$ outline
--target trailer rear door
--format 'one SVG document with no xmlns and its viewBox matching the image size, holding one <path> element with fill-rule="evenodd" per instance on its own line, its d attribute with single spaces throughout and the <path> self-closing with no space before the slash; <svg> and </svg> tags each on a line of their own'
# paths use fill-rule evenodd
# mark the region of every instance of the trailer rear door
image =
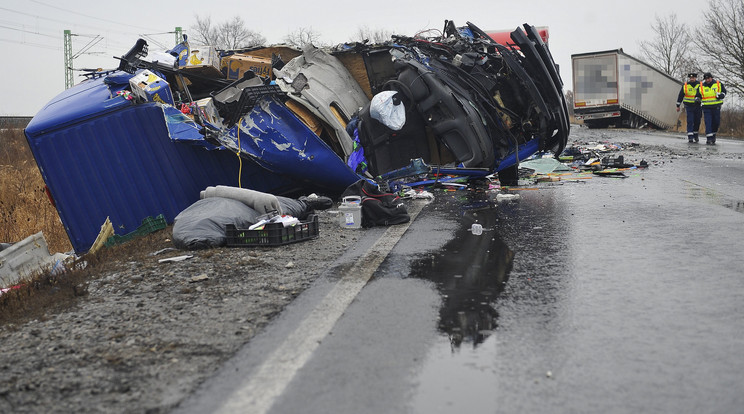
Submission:
<svg viewBox="0 0 744 414">
<path fill-rule="evenodd" d="M 581 111 L 608 105 L 619 105 L 617 53 L 610 54 L 586 55 L 572 57 L 574 93 L 574 108 Z"/>
</svg>

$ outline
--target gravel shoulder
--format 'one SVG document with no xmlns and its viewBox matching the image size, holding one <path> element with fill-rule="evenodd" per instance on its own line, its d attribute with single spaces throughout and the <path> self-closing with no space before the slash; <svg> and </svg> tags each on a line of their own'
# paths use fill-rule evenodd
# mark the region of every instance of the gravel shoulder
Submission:
<svg viewBox="0 0 744 414">
<path fill-rule="evenodd" d="M 0 371 L 0 412 L 42 412 L 46 413 L 93 412 L 168 412 L 196 388 L 275 317 L 299 294 L 330 269 L 343 252 L 357 241 L 363 231 L 343 231 L 338 228 L 337 217 L 332 210 L 319 212 L 320 238 L 284 246 L 256 248 L 222 248 L 194 251 L 171 250 L 155 255 L 160 250 L 173 247 L 169 228 L 111 249 L 87 267 L 78 295 L 17 320 L 0 324 Z M 632 145 L 620 151 L 628 162 L 648 161 L 651 167 L 683 157 L 728 156 L 723 153 L 716 155 L 702 155 L 698 152 L 660 146 Z M 602 134 L 574 128 L 573 140 L 584 144 L 590 139 L 603 142 Z M 194 255 L 188 260 L 160 264 L 159 259 L 181 255 Z M 623 133 L 613 132 L 612 137 L 621 137 Z"/>
<path fill-rule="evenodd" d="M 149 412 L 167 412 L 197 387 L 327 269 L 361 234 L 357 231 L 339 231 L 336 215 L 329 211 L 319 212 L 320 235 L 317 239 L 276 247 L 242 248 L 222 248 L 192 251 L 169 251 L 156 255 L 152 253 L 172 246 L 169 228 L 115 248 L 91 268 L 86 294 L 44 311 L 35 319 L 0 325 L 0 370 L 0 412 Z M 160 259 L 183 255 L 194 256 L 184 261 L 159 263 Z"/>
</svg>

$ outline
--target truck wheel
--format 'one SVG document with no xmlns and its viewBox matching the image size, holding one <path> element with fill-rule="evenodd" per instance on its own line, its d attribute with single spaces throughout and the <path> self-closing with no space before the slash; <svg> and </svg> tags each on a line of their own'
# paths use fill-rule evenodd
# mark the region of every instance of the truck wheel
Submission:
<svg viewBox="0 0 744 414">
<path fill-rule="evenodd" d="M 630 128 L 635 129 L 639 129 L 642 124 L 642 118 L 638 116 L 635 114 L 630 114 Z"/>
<path fill-rule="evenodd" d="M 505 186 L 518 186 L 518 165 L 513 166 L 509 167 L 498 172 L 498 176 L 500 185 Z"/>
</svg>

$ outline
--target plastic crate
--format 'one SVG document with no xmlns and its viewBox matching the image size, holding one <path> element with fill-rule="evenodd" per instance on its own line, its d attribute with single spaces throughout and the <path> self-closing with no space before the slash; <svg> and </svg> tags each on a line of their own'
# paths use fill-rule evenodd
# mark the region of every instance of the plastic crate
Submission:
<svg viewBox="0 0 744 414">
<path fill-rule="evenodd" d="M 265 85 L 259 84 L 253 85 L 251 81 L 257 77 L 253 72 L 248 72 L 241 79 L 230 84 L 224 88 L 216 92 L 211 94 L 215 105 L 226 126 L 230 127 L 237 123 L 240 118 L 252 110 L 259 99 L 265 96 L 276 95 L 286 95 L 278 85 Z"/>
<path fill-rule="evenodd" d="M 618 168 L 624 165 L 624 159 L 623 155 L 619 155 L 617 156 L 610 156 L 606 157 L 601 160 L 601 165 L 607 167 L 613 167 Z"/>
<path fill-rule="evenodd" d="M 319 234 L 319 223 L 317 215 L 310 215 L 307 220 L 293 226 L 284 227 L 283 223 L 268 223 L 260 230 L 239 229 L 230 224 L 226 224 L 226 232 L 227 246 L 232 247 L 265 246 L 278 246 L 317 238 Z"/>
<path fill-rule="evenodd" d="M 106 240 L 105 246 L 109 247 L 115 245 L 127 242 L 136 237 L 143 236 L 159 230 L 164 229 L 167 225 L 164 215 L 160 214 L 154 218 L 149 216 L 142 220 L 142 224 L 135 230 L 124 235 L 113 235 Z"/>
</svg>

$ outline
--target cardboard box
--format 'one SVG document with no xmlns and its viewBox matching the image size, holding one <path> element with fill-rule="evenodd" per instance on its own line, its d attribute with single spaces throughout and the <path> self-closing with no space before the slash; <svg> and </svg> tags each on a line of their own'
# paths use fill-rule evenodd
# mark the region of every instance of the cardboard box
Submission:
<svg viewBox="0 0 744 414">
<path fill-rule="evenodd" d="M 272 79 L 273 77 L 273 73 L 271 63 L 271 58 L 260 57 L 235 54 L 221 58 L 220 71 L 225 75 L 227 79 L 236 80 L 240 79 L 247 71 L 252 70 L 259 76 Z"/>
<path fill-rule="evenodd" d="M 157 102 L 165 104 L 174 105 L 173 95 L 168 82 L 148 70 L 144 70 L 129 80 L 131 91 L 138 99 L 148 102 Z"/>
<path fill-rule="evenodd" d="M 189 57 L 188 61 L 187 66 L 213 66 L 219 70 L 220 68 L 220 62 L 219 55 L 216 50 L 214 46 L 199 46 L 193 48 Z"/>
</svg>

